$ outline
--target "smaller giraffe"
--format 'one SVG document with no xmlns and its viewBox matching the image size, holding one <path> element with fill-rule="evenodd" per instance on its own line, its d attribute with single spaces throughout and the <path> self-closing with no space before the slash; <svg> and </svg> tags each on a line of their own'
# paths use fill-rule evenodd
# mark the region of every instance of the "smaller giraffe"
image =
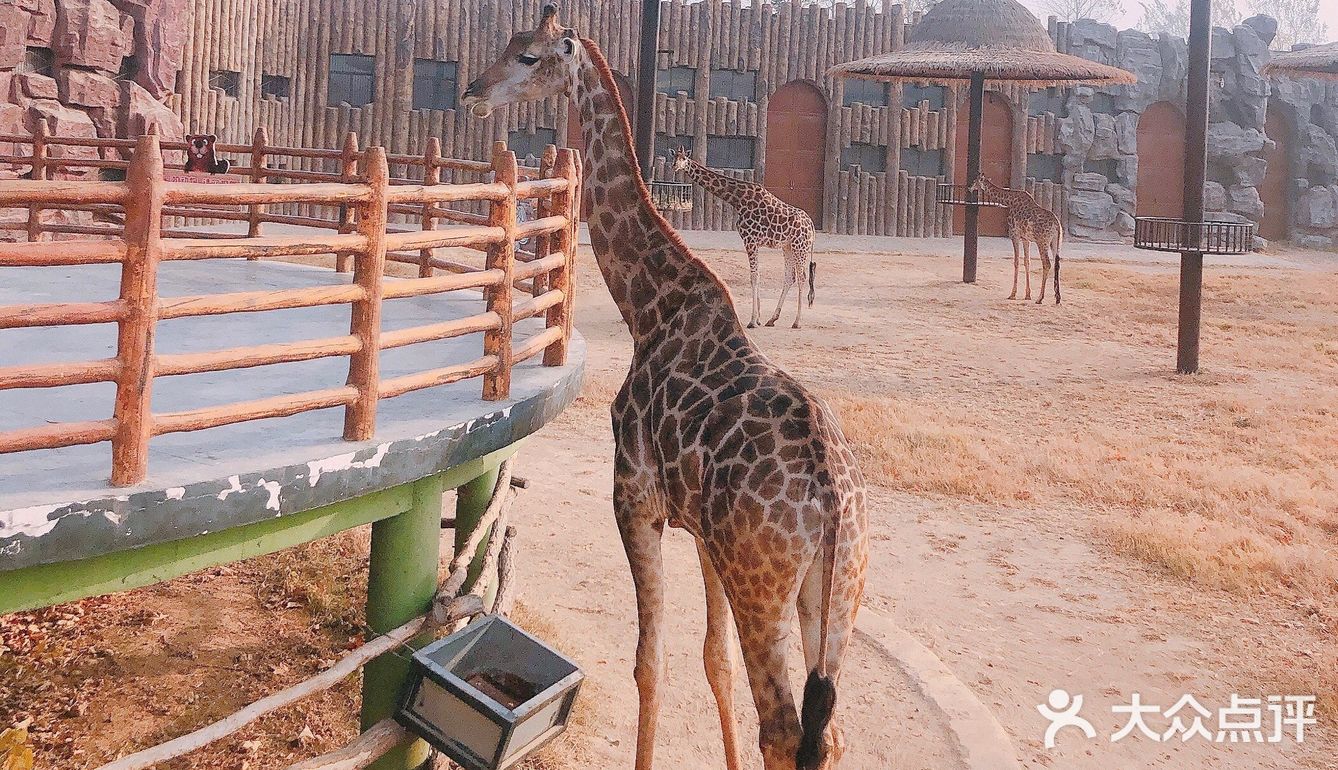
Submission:
<svg viewBox="0 0 1338 770">
<path fill-rule="evenodd" d="M 1042 261 L 1043 273 L 1038 304 L 1043 304 L 1051 268 L 1050 253 L 1054 255 L 1054 296 L 1056 305 L 1060 303 L 1060 249 L 1063 239 L 1063 228 L 1057 216 L 1037 203 L 1029 192 L 998 186 L 982 173 L 968 189 L 981 195 L 981 199 L 1000 203 L 1008 207 L 1007 230 L 1013 245 L 1014 257 L 1013 289 L 1008 299 L 1016 299 L 1019 267 L 1019 249 L 1021 250 L 1026 278 L 1025 299 L 1031 299 L 1029 243 L 1035 243 Z"/>
<path fill-rule="evenodd" d="M 808 284 L 808 305 L 812 307 L 815 297 L 815 264 L 812 253 L 816 230 L 808 213 L 782 201 L 759 184 L 732 178 L 714 171 L 692 159 L 686 150 L 678 148 L 673 159 L 673 167 L 705 190 L 733 207 L 737 214 L 737 229 L 743 241 L 749 262 L 752 298 L 752 311 L 748 329 L 757 326 L 760 316 L 758 252 L 760 247 L 781 248 L 785 259 L 783 286 L 775 312 L 765 325 L 773 326 L 779 317 L 790 288 L 797 281 Z M 803 285 L 799 288 L 798 309 L 793 328 L 799 328 L 803 304 Z"/>
</svg>

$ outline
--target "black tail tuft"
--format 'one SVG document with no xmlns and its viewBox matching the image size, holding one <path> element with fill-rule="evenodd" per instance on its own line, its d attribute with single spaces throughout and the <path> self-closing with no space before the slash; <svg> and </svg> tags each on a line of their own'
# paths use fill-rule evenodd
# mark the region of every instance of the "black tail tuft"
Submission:
<svg viewBox="0 0 1338 770">
<path fill-rule="evenodd" d="M 813 306 L 815 298 L 815 283 L 816 263 L 810 260 L 809 267 L 809 289 L 807 301 L 809 307 Z"/>
<path fill-rule="evenodd" d="M 1059 305 L 1061 301 L 1060 286 L 1060 257 L 1058 251 L 1056 251 L 1054 259 L 1054 289 L 1055 303 Z"/>
<path fill-rule="evenodd" d="M 809 675 L 805 685 L 801 715 L 802 734 L 796 760 L 796 770 L 818 770 L 825 755 L 826 749 L 823 744 L 823 736 L 834 712 L 836 700 L 836 692 L 834 683 L 831 678 L 820 675 L 815 669 Z"/>
</svg>

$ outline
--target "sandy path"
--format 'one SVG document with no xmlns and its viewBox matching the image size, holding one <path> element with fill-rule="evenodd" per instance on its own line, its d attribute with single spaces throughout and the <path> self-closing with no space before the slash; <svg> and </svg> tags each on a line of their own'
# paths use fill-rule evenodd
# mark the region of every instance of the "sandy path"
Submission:
<svg viewBox="0 0 1338 770">
<path fill-rule="evenodd" d="M 1223 598 L 1193 592 L 1092 546 L 1090 511 L 980 505 L 874 488 L 871 509 L 875 548 L 866 605 L 886 614 L 936 653 L 998 715 L 1028 767 L 1096 768 L 1123 767 L 1243 768 L 1332 767 L 1322 743 L 1274 746 L 1107 740 L 1122 724 L 1109 710 L 1136 690 L 1163 707 L 1188 692 L 1215 708 L 1250 682 L 1251 656 L 1266 654 L 1275 638 L 1258 631 L 1276 619 L 1254 616 Z M 581 273 L 578 326 L 590 343 L 588 396 L 524 448 L 519 472 L 537 481 L 536 490 L 521 497 L 520 594 L 542 615 L 559 626 L 588 669 L 604 727 L 592 748 L 599 768 L 630 767 L 635 731 L 636 699 L 631 673 L 636 619 L 630 582 L 612 518 L 608 400 L 625 371 L 629 347 L 624 329 L 588 257 Z M 819 301 L 803 331 L 760 329 L 753 338 L 812 387 L 913 395 L 980 390 L 981 408 L 1008 408 L 1005 384 L 1045 379 L 1035 341 L 1018 341 L 1019 354 L 1000 354 L 1000 326 L 1021 323 L 1034 307 L 993 301 L 1006 274 L 993 264 L 977 288 L 955 284 L 956 261 L 838 256 L 821 260 Z M 960 767 L 960 757 L 940 713 L 917 694 L 898 667 L 862 636 L 847 664 L 841 687 L 852 769 Z M 668 768 L 722 767 L 718 726 L 701 667 L 702 593 L 695 552 L 685 534 L 672 532 L 665 543 L 672 625 L 669 647 L 670 685 L 657 754 Z M 1055 686 L 1084 694 L 1099 738 L 1084 741 L 1067 732 L 1053 751 L 1040 744 L 1045 722 L 1034 709 Z M 1094 339 L 1065 354 L 1075 380 L 1108 371 L 1114 381 L 1155 368 L 1157 362 L 1127 354 L 1118 344 Z M 746 296 L 746 275 L 737 252 L 703 251 L 738 296 Z M 746 724 L 753 722 L 750 698 L 740 681 L 737 699 Z M 1079 302 L 1056 313 L 1067 323 L 1084 324 Z M 746 726 L 745 745 L 754 746 L 755 727 Z M 763 310 L 776 295 L 769 284 Z"/>
</svg>

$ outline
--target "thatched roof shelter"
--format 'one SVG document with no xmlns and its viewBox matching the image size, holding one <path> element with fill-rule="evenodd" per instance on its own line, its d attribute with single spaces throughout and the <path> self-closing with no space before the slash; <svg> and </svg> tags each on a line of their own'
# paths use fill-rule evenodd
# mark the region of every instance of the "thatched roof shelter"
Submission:
<svg viewBox="0 0 1338 770">
<path fill-rule="evenodd" d="M 1045 29 L 1031 12 L 1015 0 L 944 0 L 932 8 L 912 30 L 903 49 L 839 65 L 829 70 L 834 76 L 891 81 L 937 81 L 970 80 L 973 75 L 983 75 L 985 80 L 999 82 L 1018 82 L 1039 87 L 1076 82 L 1131 84 L 1137 79 L 1128 71 L 1058 52 Z"/>
<path fill-rule="evenodd" d="M 1338 42 L 1309 47 L 1299 50 L 1274 55 L 1270 62 L 1264 67 L 1264 75 L 1284 75 L 1296 77 L 1313 77 L 1323 79 L 1338 80 Z"/>
</svg>

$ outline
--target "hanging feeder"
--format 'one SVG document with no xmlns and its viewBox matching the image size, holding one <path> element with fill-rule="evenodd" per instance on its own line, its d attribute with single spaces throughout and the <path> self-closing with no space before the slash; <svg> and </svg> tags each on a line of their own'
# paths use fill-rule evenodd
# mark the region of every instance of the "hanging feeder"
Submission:
<svg viewBox="0 0 1338 770">
<path fill-rule="evenodd" d="M 936 190 L 936 202 L 941 205 L 974 205 L 984 207 L 1005 207 L 1003 203 L 975 195 L 974 198 L 967 185 L 959 185 L 948 183 L 938 183 Z"/>
<path fill-rule="evenodd" d="M 1255 224 L 1220 221 L 1204 221 L 1198 222 L 1159 217 L 1135 217 L 1134 246 L 1139 249 L 1178 253 L 1193 252 L 1201 254 L 1228 255 L 1239 255 L 1252 252 L 1255 229 Z"/>
<path fill-rule="evenodd" d="M 414 654 L 410 686 L 397 720 L 467 770 L 505 770 L 564 732 L 584 675 L 576 664 L 499 615 L 479 619 L 457 633 L 426 646 Z"/>
<path fill-rule="evenodd" d="M 693 209 L 692 187 L 691 183 L 683 183 L 655 180 L 649 183 L 652 202 L 660 212 L 687 212 Z"/>
</svg>

